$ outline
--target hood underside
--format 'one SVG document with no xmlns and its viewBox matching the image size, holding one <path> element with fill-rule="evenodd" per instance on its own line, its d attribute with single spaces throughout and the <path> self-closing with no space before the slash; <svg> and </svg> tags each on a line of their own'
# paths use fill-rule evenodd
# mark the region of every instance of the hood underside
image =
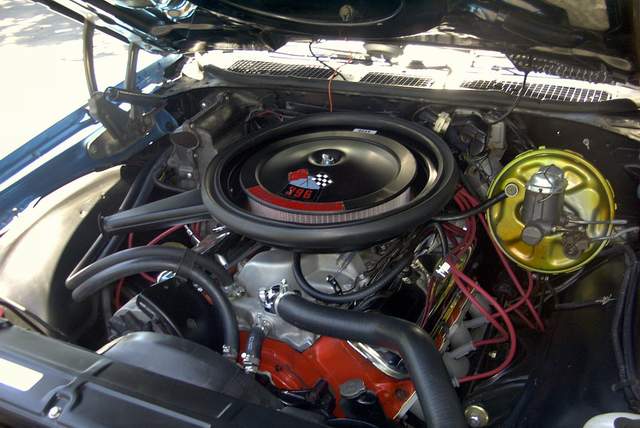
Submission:
<svg viewBox="0 0 640 428">
<path fill-rule="evenodd" d="M 392 55 L 407 44 L 425 44 L 487 49 L 505 53 L 519 70 L 543 72 L 597 82 L 634 82 L 636 78 L 640 45 L 637 27 L 640 20 L 640 7 L 637 2 L 628 0 L 509 0 L 489 2 L 468 0 L 394 0 L 373 2 L 362 0 L 329 0 L 324 2 L 269 0 L 40 0 L 52 8 L 77 20 L 90 19 L 100 28 L 124 40 L 135 42 L 148 51 L 163 53 L 187 53 L 218 49 L 276 49 L 290 41 L 325 39 L 358 40 L 376 44 L 372 54 Z"/>
</svg>

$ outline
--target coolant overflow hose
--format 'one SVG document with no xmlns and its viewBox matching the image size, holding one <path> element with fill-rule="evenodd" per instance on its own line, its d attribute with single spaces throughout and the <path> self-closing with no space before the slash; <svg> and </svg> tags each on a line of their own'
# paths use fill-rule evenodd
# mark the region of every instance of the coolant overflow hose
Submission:
<svg viewBox="0 0 640 428">
<path fill-rule="evenodd" d="M 317 334 L 399 350 L 403 358 L 415 387 L 428 428 L 448 427 L 449 428 L 466 427 L 460 402 L 456 394 L 451 380 L 440 355 L 427 333 L 414 324 L 400 319 L 380 314 L 351 311 L 315 304 L 293 293 L 285 293 L 276 300 L 276 311 L 284 320 L 300 328 Z"/>
</svg>

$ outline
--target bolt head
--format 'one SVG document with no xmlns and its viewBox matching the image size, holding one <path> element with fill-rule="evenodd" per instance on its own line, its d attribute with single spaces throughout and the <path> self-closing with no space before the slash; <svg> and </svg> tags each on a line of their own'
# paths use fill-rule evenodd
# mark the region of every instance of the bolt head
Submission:
<svg viewBox="0 0 640 428">
<path fill-rule="evenodd" d="M 59 417 L 62 413 L 62 409 L 58 406 L 54 406 L 50 408 L 47 414 L 47 417 L 50 419 L 55 419 Z"/>
<path fill-rule="evenodd" d="M 350 379 L 341 384 L 339 388 L 341 397 L 348 399 L 352 399 L 357 397 L 366 391 L 366 387 L 364 381 L 359 378 L 353 378 L 355 379 Z"/>
<path fill-rule="evenodd" d="M 513 197 L 517 196 L 519 192 L 519 188 L 517 184 L 515 183 L 509 183 L 505 186 L 504 191 L 508 197 Z"/>
<path fill-rule="evenodd" d="M 482 407 L 478 405 L 470 405 L 465 409 L 464 414 L 466 419 L 469 426 L 475 428 L 479 428 L 487 426 L 489 422 L 489 416 L 486 410 Z"/>
<path fill-rule="evenodd" d="M 397 388 L 394 392 L 395 397 L 399 400 L 406 400 L 409 396 L 408 392 L 405 389 L 401 388 Z"/>
</svg>

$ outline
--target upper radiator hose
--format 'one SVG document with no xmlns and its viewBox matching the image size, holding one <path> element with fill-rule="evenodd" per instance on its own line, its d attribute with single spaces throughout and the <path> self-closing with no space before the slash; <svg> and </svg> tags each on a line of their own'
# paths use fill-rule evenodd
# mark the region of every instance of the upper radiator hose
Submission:
<svg viewBox="0 0 640 428">
<path fill-rule="evenodd" d="M 308 301 L 293 293 L 284 293 L 276 300 L 275 310 L 284 320 L 302 329 L 321 335 L 356 341 L 397 350 L 401 353 L 415 387 L 428 428 L 448 427 L 449 428 L 466 427 L 461 406 L 439 352 L 426 332 L 414 324 L 400 319 L 380 314 L 356 312 L 319 305 Z"/>
</svg>

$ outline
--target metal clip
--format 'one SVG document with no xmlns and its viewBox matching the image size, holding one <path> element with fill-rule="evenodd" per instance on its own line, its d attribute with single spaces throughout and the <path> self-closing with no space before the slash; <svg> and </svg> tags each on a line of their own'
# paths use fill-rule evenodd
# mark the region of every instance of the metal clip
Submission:
<svg viewBox="0 0 640 428">
<path fill-rule="evenodd" d="M 262 303 L 265 310 L 272 313 L 275 313 L 275 304 L 279 296 L 288 292 L 288 285 L 286 279 L 282 279 L 280 283 L 268 288 L 261 288 L 259 291 L 258 296 L 261 303 Z"/>
<path fill-rule="evenodd" d="M 451 266 L 448 262 L 444 261 L 435 271 L 435 273 L 443 278 L 447 278 L 451 271 Z"/>
</svg>

